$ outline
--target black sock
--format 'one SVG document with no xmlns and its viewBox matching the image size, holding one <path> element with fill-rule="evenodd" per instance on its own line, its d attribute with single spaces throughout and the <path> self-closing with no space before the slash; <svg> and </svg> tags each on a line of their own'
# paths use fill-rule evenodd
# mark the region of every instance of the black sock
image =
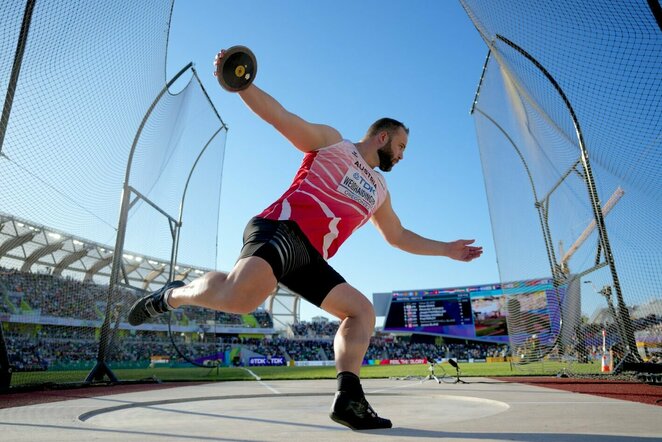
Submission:
<svg viewBox="0 0 662 442">
<path fill-rule="evenodd" d="M 162 297 L 161 298 L 161 306 L 164 312 L 165 311 L 169 311 L 175 309 L 168 303 L 168 299 L 170 295 L 170 293 L 173 289 L 171 288 L 164 292 L 164 293 Z"/>
<path fill-rule="evenodd" d="M 351 372 L 345 371 L 337 374 L 337 379 L 338 391 L 347 392 L 350 396 L 359 398 L 364 396 L 359 377 Z"/>
</svg>

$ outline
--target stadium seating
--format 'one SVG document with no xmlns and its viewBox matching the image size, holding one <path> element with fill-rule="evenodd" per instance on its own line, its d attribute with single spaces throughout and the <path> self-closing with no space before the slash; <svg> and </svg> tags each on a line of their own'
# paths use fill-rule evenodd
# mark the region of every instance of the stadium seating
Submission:
<svg viewBox="0 0 662 442">
<path fill-rule="evenodd" d="M 1 312 L 13 318 L 7 325 L 5 336 L 12 365 L 16 371 L 31 371 L 71 367 L 77 364 L 91 364 L 96 360 L 99 343 L 99 325 L 103 319 L 108 293 L 107 286 L 44 274 L 35 274 L 0 268 L 0 295 L 3 299 Z M 250 321 L 239 315 L 188 307 L 175 311 L 174 325 L 201 324 L 201 332 L 173 333 L 172 339 L 165 330 L 120 328 L 114 336 L 108 359 L 114 363 L 147 364 L 154 356 L 166 356 L 175 361 L 184 362 L 173 349 L 171 338 L 191 359 L 241 348 L 265 357 L 282 357 L 287 361 L 329 361 L 334 359 L 333 338 L 339 326 L 339 321 L 303 321 L 289 326 L 289 330 L 262 338 L 214 333 L 212 327 L 202 328 L 211 321 L 218 325 L 237 327 L 250 333 L 251 327 L 273 328 L 273 321 L 268 312 L 261 310 L 254 312 Z M 372 337 L 365 359 L 409 359 L 432 358 L 481 359 L 508 355 L 507 346 L 481 343 L 445 343 L 441 345 L 413 342 L 386 336 Z M 140 292 L 121 288 L 115 302 L 116 312 L 121 320 Z M 160 317 L 156 324 L 165 322 Z"/>
</svg>

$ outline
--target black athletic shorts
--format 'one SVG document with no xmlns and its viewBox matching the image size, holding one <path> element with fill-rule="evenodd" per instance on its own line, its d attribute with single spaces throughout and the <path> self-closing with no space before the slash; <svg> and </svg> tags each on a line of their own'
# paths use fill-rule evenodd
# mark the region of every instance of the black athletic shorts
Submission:
<svg viewBox="0 0 662 442">
<path fill-rule="evenodd" d="M 339 284 L 346 282 L 344 278 L 329 265 L 312 245 L 298 226 L 294 221 L 278 221 L 255 217 L 249 221 L 245 229 L 243 239 L 244 243 L 239 259 L 254 256 L 260 257 L 269 263 L 278 282 L 293 292 L 319 307 L 330 291 Z"/>
</svg>

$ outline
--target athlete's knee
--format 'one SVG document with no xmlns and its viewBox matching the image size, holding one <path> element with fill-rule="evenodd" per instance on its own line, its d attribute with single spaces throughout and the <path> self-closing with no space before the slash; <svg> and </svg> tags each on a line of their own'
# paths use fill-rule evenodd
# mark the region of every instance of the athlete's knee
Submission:
<svg viewBox="0 0 662 442">
<path fill-rule="evenodd" d="M 374 328 L 375 322 L 376 320 L 374 308 L 371 302 L 362 295 L 358 295 L 352 301 L 342 312 L 340 316 L 340 319 L 350 318 L 360 322 L 363 325 L 371 329 Z"/>
<path fill-rule="evenodd" d="M 333 289 L 325 299 L 321 306 L 322 308 L 338 317 L 341 321 L 347 318 L 357 319 L 364 323 L 375 323 L 375 312 L 372 303 L 362 294 L 348 284 L 342 284 Z"/>
<path fill-rule="evenodd" d="M 376 323 L 376 317 L 374 309 L 371 303 L 367 302 L 369 306 L 367 306 L 363 317 L 362 318 L 363 323 L 364 323 L 369 331 L 373 331 L 375 327 Z"/>
<path fill-rule="evenodd" d="M 362 296 L 357 297 L 356 303 L 352 307 L 348 315 L 359 318 L 363 321 L 372 322 L 374 323 L 375 319 L 375 313 L 374 308 L 372 304 L 366 297 L 361 295 Z"/>
<path fill-rule="evenodd" d="M 365 303 L 357 302 L 356 309 L 352 308 L 346 314 L 341 316 L 342 320 L 341 325 L 338 330 L 339 337 L 351 337 L 352 341 L 357 342 L 362 342 L 367 345 L 374 331 L 376 319 L 372 305 L 367 299 Z"/>
<path fill-rule="evenodd" d="M 373 332 L 376 324 L 376 318 L 374 309 L 372 304 L 363 296 L 361 296 L 362 301 L 358 303 L 357 309 L 353 311 L 351 316 L 349 316 L 359 323 L 361 328 L 369 339 Z"/>
<path fill-rule="evenodd" d="M 373 328 L 375 324 L 376 318 L 374 308 L 372 304 L 367 300 L 361 305 L 358 316 L 362 322 L 369 325 Z"/>
</svg>

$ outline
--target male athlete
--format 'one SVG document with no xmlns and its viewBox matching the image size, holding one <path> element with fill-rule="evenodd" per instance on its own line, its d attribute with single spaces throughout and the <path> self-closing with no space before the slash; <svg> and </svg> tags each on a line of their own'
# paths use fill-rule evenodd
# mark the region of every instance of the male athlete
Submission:
<svg viewBox="0 0 662 442">
<path fill-rule="evenodd" d="M 326 262 L 346 239 L 370 219 L 390 245 L 415 254 L 441 256 L 468 262 L 482 255 L 482 247 L 471 246 L 474 240 L 444 242 L 428 239 L 404 228 L 392 208 L 385 180 L 375 168 L 387 172 L 402 159 L 408 140 L 408 130 L 401 122 L 388 118 L 382 118 L 371 125 L 363 139 L 355 143 L 345 140 L 337 130 L 325 125 L 310 123 L 283 108 L 276 100 L 253 84 L 238 93 L 248 107 L 277 130 L 304 154 L 303 161 L 289 189 L 275 202 L 249 221 L 244 233 L 244 244 L 237 262 L 230 273 L 210 272 L 186 285 L 181 281 L 172 281 L 159 290 L 138 300 L 129 312 L 129 321 L 133 326 L 183 305 L 192 305 L 233 313 L 248 313 L 254 311 L 274 290 L 279 283 L 338 318 L 341 322 L 334 340 L 334 349 L 338 386 L 330 414 L 331 419 L 354 430 L 391 428 L 391 421 L 378 416 L 365 399 L 359 379 L 360 368 L 375 326 L 375 313 L 369 300 L 350 284 Z M 215 66 L 225 54 L 224 49 L 216 56 Z"/>
</svg>

